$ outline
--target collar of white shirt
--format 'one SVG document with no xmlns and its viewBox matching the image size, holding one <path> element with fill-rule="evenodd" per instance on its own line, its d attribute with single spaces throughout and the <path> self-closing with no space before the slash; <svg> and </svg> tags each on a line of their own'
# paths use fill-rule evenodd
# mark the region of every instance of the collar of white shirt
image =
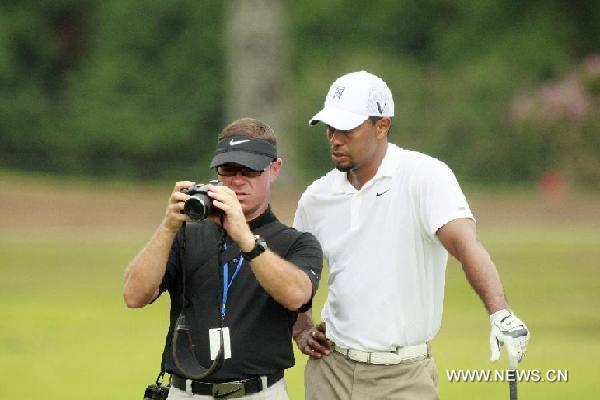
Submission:
<svg viewBox="0 0 600 400">
<path fill-rule="evenodd" d="M 371 182 L 373 182 L 384 177 L 392 177 L 397 166 L 398 162 L 398 157 L 395 157 L 395 153 L 400 150 L 397 146 L 391 143 L 388 143 L 385 155 L 382 162 L 373 178 L 363 185 L 361 191 L 371 186 Z M 347 179 L 347 173 L 337 170 L 333 170 L 334 176 L 332 187 L 332 194 L 352 194 L 358 192 Z"/>
</svg>

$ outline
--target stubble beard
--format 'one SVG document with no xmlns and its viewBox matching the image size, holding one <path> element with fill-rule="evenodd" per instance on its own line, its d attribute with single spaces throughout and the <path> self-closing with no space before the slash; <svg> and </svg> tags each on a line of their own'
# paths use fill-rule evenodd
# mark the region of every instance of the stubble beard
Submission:
<svg viewBox="0 0 600 400">
<path fill-rule="evenodd" d="M 349 164 L 337 164 L 336 163 L 335 168 L 341 172 L 347 172 L 351 171 L 355 169 L 355 165 L 351 163 Z"/>
<path fill-rule="evenodd" d="M 347 161 L 345 163 L 340 161 L 336 162 L 333 157 L 333 150 L 331 154 L 332 160 L 336 169 L 342 172 L 348 172 L 355 169 L 356 167 L 355 163 L 353 161 L 350 157 L 347 157 Z"/>
</svg>

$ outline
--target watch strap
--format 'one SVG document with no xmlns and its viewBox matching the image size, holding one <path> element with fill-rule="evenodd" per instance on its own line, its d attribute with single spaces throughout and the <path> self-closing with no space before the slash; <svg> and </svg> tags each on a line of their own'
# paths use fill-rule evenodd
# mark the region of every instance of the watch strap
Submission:
<svg viewBox="0 0 600 400">
<path fill-rule="evenodd" d="M 262 243 L 264 243 L 264 239 L 262 239 L 259 235 L 255 235 L 255 245 L 253 249 L 248 252 L 241 252 L 242 256 L 247 260 L 250 261 L 252 260 L 261 254 L 266 250 L 266 246 Z"/>
</svg>

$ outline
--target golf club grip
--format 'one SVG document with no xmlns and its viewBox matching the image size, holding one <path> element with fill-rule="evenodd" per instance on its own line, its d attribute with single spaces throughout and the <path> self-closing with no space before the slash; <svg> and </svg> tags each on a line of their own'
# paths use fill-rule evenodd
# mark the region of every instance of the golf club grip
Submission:
<svg viewBox="0 0 600 400">
<path fill-rule="evenodd" d="M 517 384 L 516 375 L 516 370 L 512 370 L 508 372 L 510 372 L 512 376 L 510 376 L 509 381 L 509 396 L 510 400 L 517 400 L 518 398 Z"/>
</svg>

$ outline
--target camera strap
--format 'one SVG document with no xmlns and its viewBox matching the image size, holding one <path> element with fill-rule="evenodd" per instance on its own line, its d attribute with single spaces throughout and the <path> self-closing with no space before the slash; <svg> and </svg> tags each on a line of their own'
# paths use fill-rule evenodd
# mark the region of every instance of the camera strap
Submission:
<svg viewBox="0 0 600 400">
<path fill-rule="evenodd" d="M 224 357 L 223 320 L 222 316 L 219 317 L 220 332 L 220 346 L 217 355 L 209 367 L 207 368 L 200 364 L 195 355 L 193 349 L 195 348 L 192 337 L 191 327 L 187 322 L 185 314 L 185 310 L 189 307 L 189 301 L 186 295 L 186 267 L 185 263 L 186 253 L 186 223 L 184 222 L 182 228 L 182 242 L 180 258 L 182 272 L 182 310 L 177 319 L 173 333 L 172 346 L 172 354 L 175 365 L 187 378 L 195 380 L 202 380 L 209 376 L 221 367 Z M 225 230 L 221 228 L 221 235 L 218 246 L 217 259 L 218 265 L 221 265 L 222 257 L 225 246 L 226 234 Z"/>
</svg>

